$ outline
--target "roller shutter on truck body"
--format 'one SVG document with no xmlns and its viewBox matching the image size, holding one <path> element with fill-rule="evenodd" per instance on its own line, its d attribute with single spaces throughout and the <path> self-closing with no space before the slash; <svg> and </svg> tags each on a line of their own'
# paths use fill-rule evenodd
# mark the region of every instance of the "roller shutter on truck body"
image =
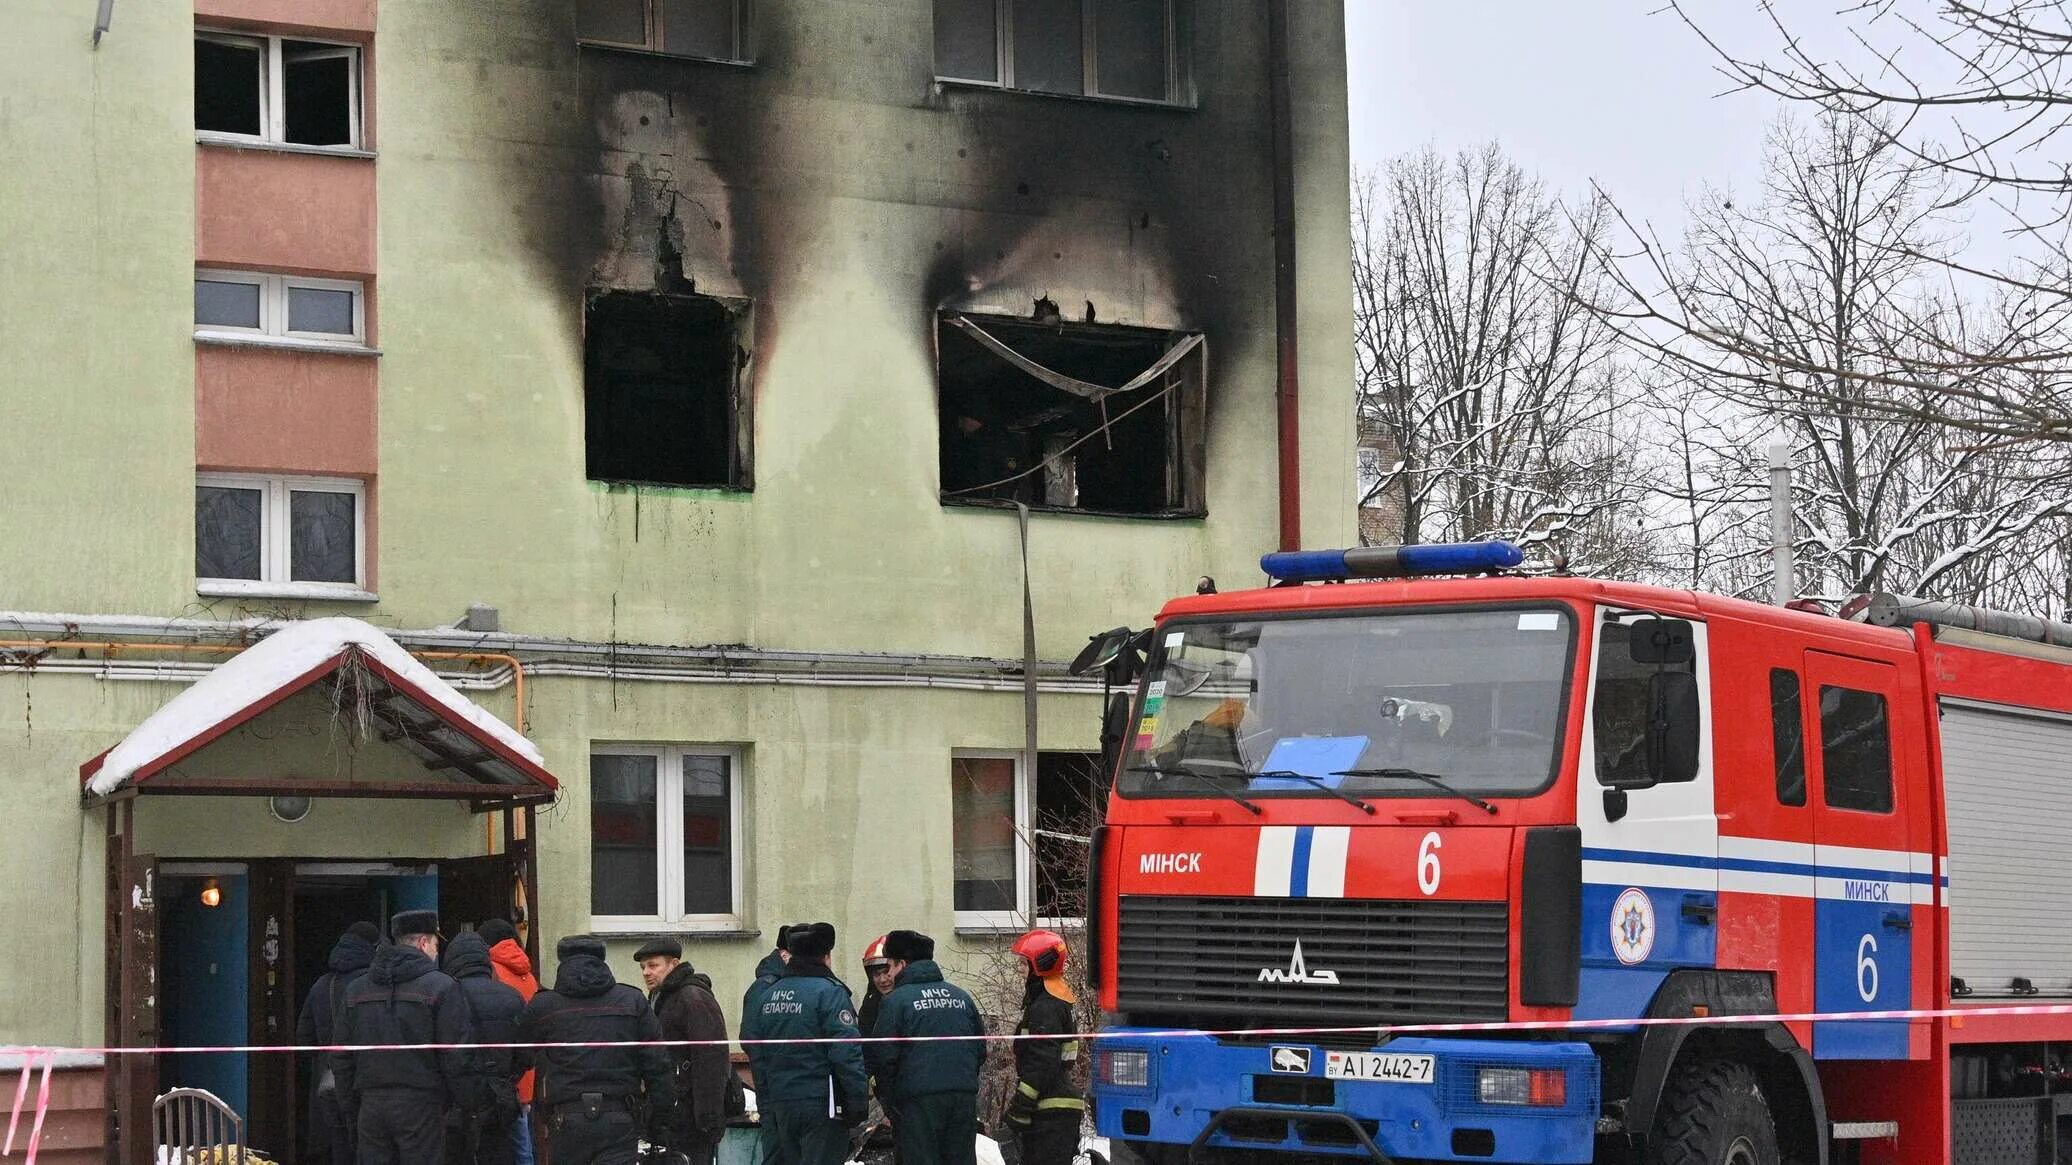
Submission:
<svg viewBox="0 0 2072 1165">
<path fill-rule="evenodd" d="M 1952 976 L 1964 980 L 1976 996 L 2005 996 L 2014 977 L 2027 978 L 2042 995 L 2072 996 L 2072 716 L 1947 699 L 1941 702 L 1942 761 L 1947 809 Z"/>
</svg>

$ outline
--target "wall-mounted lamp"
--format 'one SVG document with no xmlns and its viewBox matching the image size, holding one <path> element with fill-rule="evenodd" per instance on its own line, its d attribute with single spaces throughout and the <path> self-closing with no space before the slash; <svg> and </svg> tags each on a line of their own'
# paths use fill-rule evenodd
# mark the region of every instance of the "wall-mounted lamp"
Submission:
<svg viewBox="0 0 2072 1165">
<path fill-rule="evenodd" d="M 205 884 L 200 895 L 200 901 L 204 907 L 213 908 L 220 906 L 223 897 L 221 889 L 217 881 L 211 877 Z"/>
<path fill-rule="evenodd" d="M 311 798 L 299 795 L 276 795 L 269 798 L 268 802 L 269 812 L 276 820 L 290 824 L 299 822 L 307 816 L 312 806 Z"/>
</svg>

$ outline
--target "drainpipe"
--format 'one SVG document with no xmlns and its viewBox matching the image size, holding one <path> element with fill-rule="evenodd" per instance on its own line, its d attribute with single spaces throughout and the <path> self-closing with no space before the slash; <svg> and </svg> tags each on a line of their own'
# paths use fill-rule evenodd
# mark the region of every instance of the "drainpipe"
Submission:
<svg viewBox="0 0 2072 1165">
<path fill-rule="evenodd" d="M 1273 148 L 1273 240 L 1275 260 L 1276 400 L 1278 447 L 1279 546 L 1282 551 L 1301 550 L 1300 456 L 1297 315 L 1297 269 L 1295 235 L 1292 81 L 1289 45 L 1289 0 L 1271 0 L 1267 3 Z"/>
</svg>

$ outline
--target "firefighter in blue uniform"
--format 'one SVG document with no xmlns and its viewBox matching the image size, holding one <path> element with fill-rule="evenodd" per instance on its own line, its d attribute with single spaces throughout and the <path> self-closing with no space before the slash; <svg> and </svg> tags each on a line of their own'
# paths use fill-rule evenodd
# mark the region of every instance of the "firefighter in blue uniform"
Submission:
<svg viewBox="0 0 2072 1165">
<path fill-rule="evenodd" d="M 1025 1012 L 1017 1034 L 1059 1038 L 1024 1039 L 1015 1042 L 1017 1086 L 1004 1118 L 1019 1142 L 1019 1165 L 1069 1165 L 1077 1153 L 1085 1104 L 1076 1078 L 1082 1041 L 1077 1038 L 1076 997 L 1064 977 L 1067 957 L 1065 940 L 1053 931 L 1035 929 L 1018 939 L 1012 949 L 1026 967 Z"/>
<path fill-rule="evenodd" d="M 894 989 L 884 998 L 873 1036 L 901 1038 L 917 1042 L 874 1042 L 866 1045 L 866 1059 L 893 1126 L 900 1165 L 974 1165 L 979 1079 L 987 1050 L 983 1038 L 985 1025 L 971 995 L 945 981 L 933 958 L 935 941 L 914 931 L 900 930 L 887 933 L 882 943 L 894 977 Z"/>
<path fill-rule="evenodd" d="M 755 997 L 755 1010 L 743 1018 L 742 1040 L 834 1040 L 826 1043 L 773 1043 L 761 1045 L 753 1055 L 764 1165 L 841 1165 L 848 1157 L 848 1130 L 862 1123 L 868 1116 L 868 1087 L 851 993 L 827 964 L 837 937 L 833 926 L 825 922 L 793 927 L 787 936 L 789 957 L 783 974 Z"/>
</svg>

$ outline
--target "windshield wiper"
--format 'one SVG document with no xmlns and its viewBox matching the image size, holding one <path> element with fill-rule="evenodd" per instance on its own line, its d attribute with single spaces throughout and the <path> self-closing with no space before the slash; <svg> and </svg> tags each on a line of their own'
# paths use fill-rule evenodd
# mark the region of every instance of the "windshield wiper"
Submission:
<svg viewBox="0 0 2072 1165">
<path fill-rule="evenodd" d="M 1184 764 L 1174 766 L 1148 765 L 1129 765 L 1130 772 L 1145 772 L 1168 776 L 1190 776 L 1209 784 L 1212 789 L 1237 803 L 1254 815 L 1259 815 L 1264 812 L 1259 806 L 1236 791 L 1218 783 L 1218 778 L 1238 777 L 1249 781 L 1250 775 L 1241 771 L 1219 772 L 1190 767 Z"/>
<path fill-rule="evenodd" d="M 1321 777 L 1308 773 L 1284 769 L 1278 769 L 1249 774 L 1252 779 L 1268 778 L 1301 780 L 1361 810 L 1368 815 L 1373 815 L 1378 811 L 1369 803 L 1330 784 Z"/>
<path fill-rule="evenodd" d="M 1438 775 L 1410 768 L 1392 767 L 1359 768 L 1334 772 L 1332 775 L 1414 779 L 1467 802 L 1491 815 L 1499 813 L 1498 807 L 1493 803 L 1457 788 Z"/>
</svg>

